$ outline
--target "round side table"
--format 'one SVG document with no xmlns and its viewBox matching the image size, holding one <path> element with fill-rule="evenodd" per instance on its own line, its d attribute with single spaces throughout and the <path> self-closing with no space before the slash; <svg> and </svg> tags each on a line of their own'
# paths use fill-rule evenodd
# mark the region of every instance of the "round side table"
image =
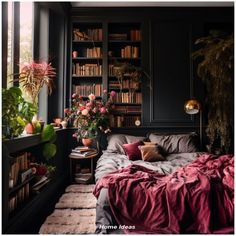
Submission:
<svg viewBox="0 0 236 236">
<path fill-rule="evenodd" d="M 94 172 L 93 167 L 93 159 L 97 157 L 98 153 L 97 150 L 95 149 L 93 149 L 97 152 L 90 155 L 83 157 L 72 155 L 71 154 L 69 155 L 70 161 L 70 179 L 72 183 L 73 181 L 73 164 L 74 160 L 76 162 L 80 160 L 90 159 L 91 160 L 90 163 L 91 171 L 90 173 L 82 174 L 81 172 L 81 177 L 86 176 L 87 180 L 87 181 L 82 182 L 84 181 L 78 182 L 81 183 L 87 183 L 91 180 L 93 180 L 94 175 L 93 170 Z"/>
</svg>

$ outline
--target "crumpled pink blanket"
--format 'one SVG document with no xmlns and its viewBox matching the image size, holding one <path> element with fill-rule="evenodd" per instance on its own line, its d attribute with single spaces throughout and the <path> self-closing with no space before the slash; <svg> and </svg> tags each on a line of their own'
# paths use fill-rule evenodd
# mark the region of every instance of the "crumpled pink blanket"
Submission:
<svg viewBox="0 0 236 236">
<path fill-rule="evenodd" d="M 167 176 L 157 173 L 153 171 L 137 165 L 133 165 L 105 176 L 95 185 L 94 194 L 98 198 L 100 190 L 104 187 L 108 188 L 109 203 L 113 214 L 118 224 L 127 226 L 124 233 L 137 233 L 141 234 L 150 233 L 156 234 L 165 233 L 171 234 L 176 233 L 233 233 L 234 211 L 234 159 L 232 155 L 217 156 L 205 154 L 190 164 Z"/>
</svg>

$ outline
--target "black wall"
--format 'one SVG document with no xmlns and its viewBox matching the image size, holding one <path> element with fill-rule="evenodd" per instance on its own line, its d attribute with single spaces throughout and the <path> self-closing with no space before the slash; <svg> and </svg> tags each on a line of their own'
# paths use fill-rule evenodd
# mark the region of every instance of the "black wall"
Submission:
<svg viewBox="0 0 236 236">
<path fill-rule="evenodd" d="M 194 97 L 201 101 L 203 106 L 204 121 L 207 116 L 207 111 L 204 105 L 204 87 L 196 73 L 196 62 L 193 61 L 191 55 L 196 48 L 194 44 L 197 38 L 208 35 L 210 30 L 215 29 L 220 29 L 228 32 L 233 31 L 234 8 L 228 7 L 197 7 L 193 8 L 187 7 L 181 8 L 177 7 L 139 8 L 127 7 L 129 8 L 71 8 L 71 20 L 84 20 L 110 22 L 128 22 L 133 21 L 142 22 L 143 39 L 142 54 L 142 67 L 149 76 L 149 78 L 143 78 L 142 88 L 143 94 L 143 118 L 142 125 L 145 127 L 150 126 L 157 127 L 164 130 L 165 128 L 188 130 L 190 128 L 198 130 L 198 116 L 195 117 L 185 114 L 183 108 L 184 102 L 190 98 Z M 67 90 L 67 98 L 69 101 L 69 93 Z"/>
</svg>

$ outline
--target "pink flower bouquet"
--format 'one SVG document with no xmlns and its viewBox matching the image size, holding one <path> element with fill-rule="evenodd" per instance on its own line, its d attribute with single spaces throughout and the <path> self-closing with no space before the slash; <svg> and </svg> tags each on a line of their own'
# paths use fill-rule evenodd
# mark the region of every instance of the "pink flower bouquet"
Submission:
<svg viewBox="0 0 236 236">
<path fill-rule="evenodd" d="M 96 138 L 98 130 L 105 132 L 107 132 L 109 125 L 108 119 L 109 113 L 112 107 L 113 101 L 113 97 L 115 96 L 115 92 L 111 91 L 108 101 L 104 101 L 104 99 L 97 99 L 93 93 L 89 95 L 87 100 L 77 94 L 72 94 L 72 102 L 73 104 L 71 109 L 67 108 L 64 111 L 66 115 L 66 119 L 73 120 L 74 126 L 78 128 L 78 132 L 76 132 L 73 136 L 78 138 Z M 104 89 L 104 95 L 106 95 L 106 91 Z"/>
</svg>

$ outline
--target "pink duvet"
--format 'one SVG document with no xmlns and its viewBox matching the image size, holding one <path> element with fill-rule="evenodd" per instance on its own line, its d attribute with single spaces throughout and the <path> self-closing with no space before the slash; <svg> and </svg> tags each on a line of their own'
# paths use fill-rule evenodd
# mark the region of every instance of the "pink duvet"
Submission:
<svg viewBox="0 0 236 236">
<path fill-rule="evenodd" d="M 94 195 L 98 198 L 100 190 L 104 187 L 108 188 L 109 201 L 112 212 L 117 222 L 125 228 L 125 233 L 151 233 L 155 234 L 166 233 L 170 234 L 175 233 L 233 233 L 234 201 L 234 160 L 232 155 L 217 156 L 204 154 L 195 161 L 190 164 L 167 176 L 155 172 L 137 165 L 132 165 L 120 170 L 107 175 L 98 182 L 94 190 Z"/>
</svg>

